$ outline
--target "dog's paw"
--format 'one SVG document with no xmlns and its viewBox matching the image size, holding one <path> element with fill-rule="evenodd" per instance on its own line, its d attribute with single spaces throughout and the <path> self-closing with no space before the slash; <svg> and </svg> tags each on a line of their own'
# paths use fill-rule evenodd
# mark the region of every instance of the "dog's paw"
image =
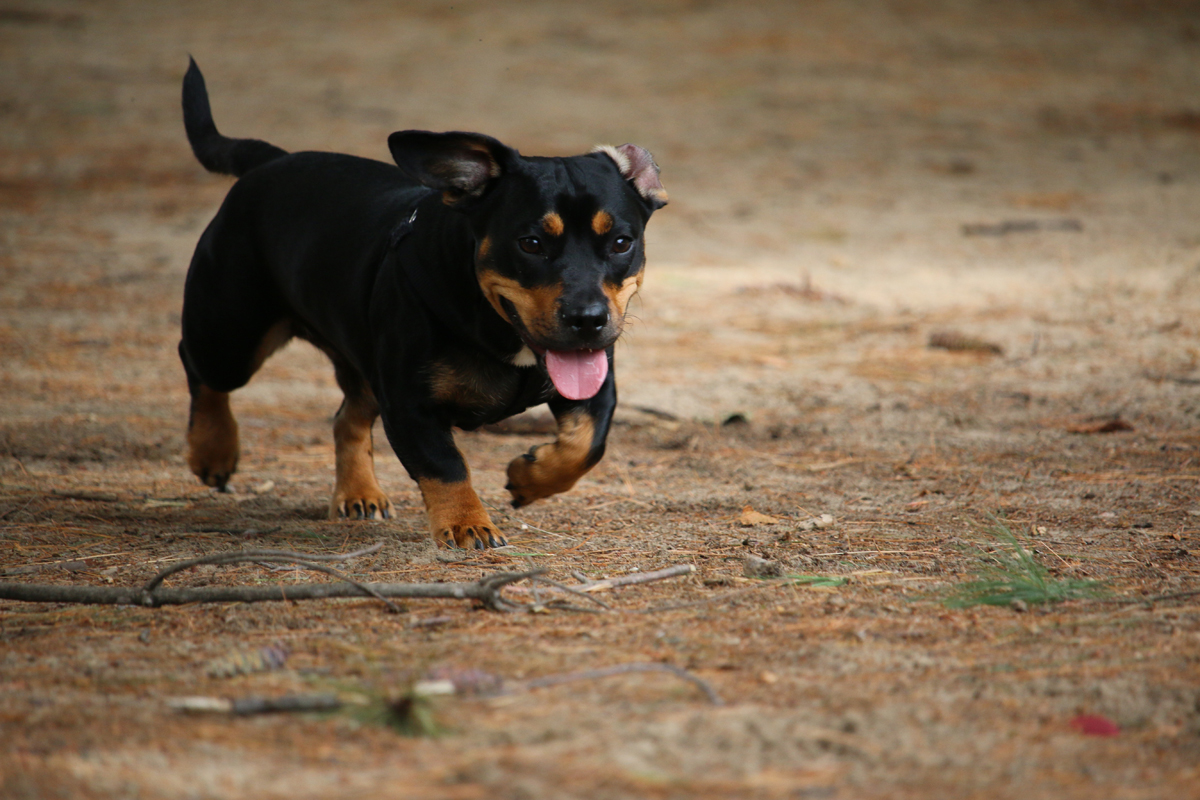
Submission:
<svg viewBox="0 0 1200 800">
<path fill-rule="evenodd" d="M 388 498 L 376 487 L 375 491 L 353 492 L 336 492 L 331 501 L 329 515 L 331 520 L 346 519 L 389 519 L 391 515 L 391 504 Z"/>
<path fill-rule="evenodd" d="M 239 455 L 236 439 L 231 440 L 197 439 L 193 438 L 189 446 L 188 464 L 191 471 L 206 485 L 225 492 L 228 481 L 236 470 Z"/>
<path fill-rule="evenodd" d="M 193 396 L 189 414 L 187 438 L 188 451 L 187 462 L 190 470 L 205 484 L 224 492 L 229 479 L 236 470 L 239 457 L 238 426 L 230 411 L 228 394 L 216 392 L 203 386 L 198 386 Z"/>
<path fill-rule="evenodd" d="M 583 471 L 564 466 L 558 458 L 553 445 L 539 445 L 529 452 L 512 460 L 507 469 L 508 480 L 505 487 L 510 493 L 513 507 L 519 508 L 540 499 L 569 490 L 577 480 Z"/>
<path fill-rule="evenodd" d="M 483 549 L 508 546 L 507 539 L 494 527 L 490 525 L 476 524 L 472 525 L 453 525 L 434 532 L 433 537 L 436 543 L 442 546 L 454 548 Z"/>
</svg>

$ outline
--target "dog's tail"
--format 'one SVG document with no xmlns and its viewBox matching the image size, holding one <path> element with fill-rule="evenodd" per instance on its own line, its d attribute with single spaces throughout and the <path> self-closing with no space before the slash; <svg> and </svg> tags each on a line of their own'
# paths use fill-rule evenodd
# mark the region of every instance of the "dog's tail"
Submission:
<svg viewBox="0 0 1200 800">
<path fill-rule="evenodd" d="M 208 171 L 240 177 L 256 167 L 288 154 L 285 150 L 265 142 L 253 139 L 237 139 L 224 136 L 219 133 L 213 120 L 204 79 L 194 60 L 189 58 L 189 67 L 183 79 L 182 101 L 184 124 L 188 140 L 197 159 Z"/>
</svg>

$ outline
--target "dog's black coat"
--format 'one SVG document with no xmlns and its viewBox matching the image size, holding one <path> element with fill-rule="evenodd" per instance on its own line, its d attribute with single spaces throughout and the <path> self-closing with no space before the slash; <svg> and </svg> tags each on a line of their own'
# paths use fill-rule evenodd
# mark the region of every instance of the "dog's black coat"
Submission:
<svg viewBox="0 0 1200 800">
<path fill-rule="evenodd" d="M 184 82 L 184 122 L 196 157 L 210 170 L 240 176 L 196 247 L 186 281 L 180 350 L 193 398 L 193 425 L 207 398 L 243 387 L 270 352 L 293 335 L 310 341 L 330 355 L 348 403 L 380 413 L 389 442 L 414 480 L 463 485 L 469 475 L 450 428 L 473 429 L 546 401 L 557 418 L 590 419 L 591 436 L 583 472 L 601 457 L 616 399 L 611 350 L 623 323 L 609 301 L 618 286 L 638 276 L 644 264 L 643 229 L 651 213 L 666 201 L 653 163 L 622 163 L 612 149 L 571 158 L 526 158 L 489 137 L 476 134 L 396 133 L 388 141 L 398 166 L 346 155 L 314 152 L 288 153 L 264 142 L 220 136 L 212 121 L 203 80 L 193 61 Z M 547 377 L 543 351 L 606 350 L 610 368 L 599 392 L 587 400 L 565 400 Z M 500 544 L 504 537 L 493 531 L 449 535 L 434 529 L 435 539 L 462 544 Z M 202 451 L 193 467 L 207 482 L 223 488 L 233 464 L 206 464 Z M 536 320 L 516 309 L 513 298 L 524 308 L 551 309 Z M 485 279 L 506 288 L 489 296 L 480 284 Z M 437 509 L 426 492 L 431 518 L 452 512 Z M 513 490 L 516 504 L 534 499 Z M 600 233 L 604 213 L 611 227 Z"/>
</svg>

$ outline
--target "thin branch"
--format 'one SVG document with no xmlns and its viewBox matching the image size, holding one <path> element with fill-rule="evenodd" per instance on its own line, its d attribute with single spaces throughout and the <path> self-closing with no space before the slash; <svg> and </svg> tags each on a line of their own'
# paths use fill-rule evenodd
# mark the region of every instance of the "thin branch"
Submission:
<svg viewBox="0 0 1200 800">
<path fill-rule="evenodd" d="M 142 591 L 153 592 L 164 579 L 173 574 L 195 566 L 210 564 L 225 564 L 262 559 L 278 561 L 287 559 L 302 560 L 310 562 L 325 561 L 344 561 L 375 552 L 383 547 L 382 541 L 368 547 L 345 554 L 307 554 L 289 551 L 266 549 L 252 549 L 212 554 L 180 562 L 161 571 L 145 584 Z"/>
<path fill-rule="evenodd" d="M 602 614 L 606 612 L 602 609 L 586 606 L 576 605 L 561 599 L 554 599 L 542 605 L 543 608 L 549 608 L 557 610 L 579 612 L 579 613 Z"/>
<path fill-rule="evenodd" d="M 541 576 L 531 580 L 535 584 L 539 582 L 547 584 L 565 592 L 584 598 L 606 610 L 611 610 L 611 606 L 581 590 L 571 587 L 545 577 Z"/>
<path fill-rule="evenodd" d="M 143 587 L 143 593 L 150 595 L 162 582 L 165 578 L 175 573 L 195 566 L 208 564 L 225 565 L 250 562 L 258 563 L 267 562 L 294 564 L 301 568 L 324 573 L 350 584 L 362 592 L 381 601 L 394 613 L 402 613 L 402 609 L 370 587 L 333 568 L 313 562 L 318 561 L 344 561 L 375 552 L 382 548 L 383 542 L 378 542 L 372 546 L 346 554 L 311 555 L 286 551 L 259 549 L 214 554 L 185 561 L 162 570 Z"/>
<path fill-rule="evenodd" d="M 675 566 L 645 573 L 637 573 L 594 581 L 584 579 L 584 586 L 578 587 L 581 592 L 591 592 L 604 591 L 623 586 L 645 584 L 675 577 L 694 573 L 696 569 L 692 564 Z M 577 572 L 576 578 L 581 577 Z"/>
<path fill-rule="evenodd" d="M 175 710 L 193 714 L 202 713 L 212 713 L 244 715 L 285 712 L 314 712 L 335 711 L 342 708 L 343 702 L 334 694 L 308 694 L 306 695 L 289 695 L 273 698 L 255 697 L 255 696 L 233 699 L 199 696 L 175 698 L 168 700 L 168 705 Z"/>
<path fill-rule="evenodd" d="M 723 705 L 723 701 L 710 684 L 688 671 L 670 664 L 655 662 L 649 663 L 634 663 L 564 674 L 548 676 L 523 682 L 520 687 L 527 690 L 552 686 L 570 682 L 599 679 L 615 675 L 633 673 L 666 672 L 690 682 L 699 688 L 713 705 Z"/>
<path fill-rule="evenodd" d="M 306 694 L 268 698 L 253 696 L 232 699 L 204 696 L 172 698 L 167 704 L 175 710 L 190 713 L 210 713 L 244 715 L 281 712 L 337 711 L 345 705 L 335 694 Z M 486 692 L 490 696 L 515 694 L 572 682 L 601 679 L 618 675 L 637 673 L 665 672 L 687 681 L 698 687 L 713 705 L 723 705 L 723 701 L 710 684 L 684 669 L 666 663 L 632 663 L 577 672 L 552 675 L 527 681 L 508 684 L 499 683 L 499 690 Z M 412 690 L 412 695 L 424 697 L 443 694 L 475 694 L 471 688 L 462 686 L 452 680 L 419 682 Z"/>
<path fill-rule="evenodd" d="M 253 586 L 200 587 L 178 589 L 159 587 L 150 593 L 131 587 L 65 586 L 0 582 L 0 599 L 35 602 L 89 604 L 102 605 L 132 605 L 152 607 L 211 602 L 237 602 L 290 601 L 363 596 L 360 588 L 347 584 L 296 584 L 285 586 Z M 442 599 L 475 600 L 492 610 L 510 611 L 525 610 L 525 605 L 507 600 L 501 593 L 504 587 L 515 582 L 540 575 L 540 571 L 517 573 L 498 573 L 474 582 L 462 583 L 406 584 L 373 583 L 366 585 L 381 596 L 404 599 Z"/>
</svg>

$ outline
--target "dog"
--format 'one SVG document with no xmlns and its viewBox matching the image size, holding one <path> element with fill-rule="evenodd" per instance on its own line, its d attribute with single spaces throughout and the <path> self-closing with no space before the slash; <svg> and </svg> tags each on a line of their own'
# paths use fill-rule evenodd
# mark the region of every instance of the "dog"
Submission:
<svg viewBox="0 0 1200 800">
<path fill-rule="evenodd" d="M 612 349 L 624 326 L 628 304 L 642 285 L 645 260 L 644 229 L 651 215 L 668 201 L 651 153 L 636 145 L 604 146 L 575 157 L 526 157 L 486 134 L 403 130 L 387 138 L 394 164 L 337 153 L 285 151 L 264 141 L 223 137 L 214 124 L 203 75 L 192 59 L 183 82 L 183 122 L 194 155 L 208 171 L 238 177 L 196 246 L 185 282 L 180 350 L 190 392 L 187 465 L 205 484 L 224 491 L 239 458 L 238 429 L 229 404 L 230 393 L 246 384 L 269 356 L 296 336 L 327 353 L 344 398 L 334 420 L 336 482 L 329 508 L 330 518 L 389 518 L 392 504 L 375 479 L 372 426 L 381 415 L 388 440 L 423 497 L 433 541 L 443 546 L 484 549 L 508 544 L 472 489 L 468 468 L 451 429 L 473 430 L 546 402 L 557 421 L 556 441 L 536 446 L 508 464 L 506 487 L 516 508 L 569 489 L 602 458 L 616 402 Z"/>
</svg>

